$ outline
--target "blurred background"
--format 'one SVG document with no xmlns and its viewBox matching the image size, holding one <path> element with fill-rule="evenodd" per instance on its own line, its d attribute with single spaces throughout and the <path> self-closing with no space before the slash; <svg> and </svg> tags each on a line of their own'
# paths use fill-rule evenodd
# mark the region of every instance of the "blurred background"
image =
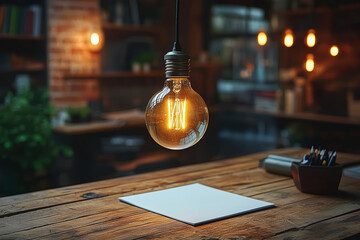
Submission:
<svg viewBox="0 0 360 240">
<path fill-rule="evenodd" d="M 207 102 L 210 113 L 210 123 L 206 134 L 200 142 L 187 150 L 173 151 L 162 148 L 153 141 L 147 131 L 144 120 L 144 111 L 151 96 L 162 88 L 165 78 L 163 55 L 172 49 L 174 38 L 175 0 L 0 0 L 0 196 L 51 188 L 141 173 L 202 162 L 219 160 L 272 149 L 295 146 L 308 147 L 314 145 L 337 151 L 360 153 L 360 1 L 348 0 L 258 0 L 181 0 L 180 13 L 180 40 L 182 47 L 191 57 L 191 85 Z"/>
</svg>

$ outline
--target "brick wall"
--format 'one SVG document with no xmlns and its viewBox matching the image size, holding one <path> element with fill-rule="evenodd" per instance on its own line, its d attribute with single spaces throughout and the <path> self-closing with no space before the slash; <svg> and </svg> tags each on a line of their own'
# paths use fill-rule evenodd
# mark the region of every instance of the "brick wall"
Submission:
<svg viewBox="0 0 360 240">
<path fill-rule="evenodd" d="M 48 5 L 48 49 L 49 73 L 48 82 L 51 100 L 54 105 L 59 107 L 70 105 L 84 105 L 89 100 L 99 99 L 98 82 L 94 79 L 73 81 L 68 80 L 64 81 L 63 76 L 69 73 L 100 73 L 100 56 L 98 52 L 90 51 L 88 44 L 91 31 L 99 29 L 101 21 L 99 4 L 99 0 L 49 0 Z"/>
</svg>

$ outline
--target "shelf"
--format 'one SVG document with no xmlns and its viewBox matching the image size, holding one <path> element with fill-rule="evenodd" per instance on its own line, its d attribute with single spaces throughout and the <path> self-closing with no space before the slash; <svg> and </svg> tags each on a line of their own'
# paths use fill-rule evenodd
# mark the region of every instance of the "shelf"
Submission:
<svg viewBox="0 0 360 240">
<path fill-rule="evenodd" d="M 53 131 L 60 133 L 69 135 L 76 134 L 92 133 L 96 132 L 111 131 L 120 129 L 124 127 L 125 126 L 125 122 L 121 121 L 103 121 L 99 122 L 100 121 L 96 122 L 82 123 L 70 125 L 58 126 L 52 127 Z"/>
<path fill-rule="evenodd" d="M 140 119 L 132 122 L 118 121 L 100 121 L 85 123 L 74 124 L 70 125 L 56 126 L 52 128 L 54 132 L 60 133 L 68 135 L 81 134 L 85 134 L 101 132 L 112 131 L 122 129 L 138 127 L 144 127 L 145 123 L 144 119 Z"/>
<path fill-rule="evenodd" d="M 213 33 L 211 34 L 211 38 L 215 39 L 230 38 L 255 38 L 257 37 L 257 33 L 245 33 L 241 32 L 235 33 L 236 32 L 232 33 Z"/>
<path fill-rule="evenodd" d="M 216 106 L 215 110 L 219 111 L 223 110 L 230 111 L 245 113 L 254 114 L 273 117 L 278 118 L 290 119 L 299 120 L 304 120 L 316 122 L 320 122 L 337 124 L 354 125 L 360 125 L 360 118 L 350 117 L 346 117 L 330 115 L 311 113 L 302 112 L 288 113 L 281 111 L 277 112 L 273 112 L 262 110 L 255 110 L 254 108 L 237 105 L 230 105 L 232 104 L 226 105 L 223 104 Z"/>
<path fill-rule="evenodd" d="M 144 127 L 145 125 L 145 113 L 136 109 L 130 110 L 125 111 L 115 112 L 104 114 L 104 116 L 108 120 L 89 122 L 87 123 L 69 124 L 61 126 L 56 126 L 52 128 L 56 132 L 65 134 L 69 135 L 76 134 L 80 134 L 100 132 L 110 131 L 117 130 L 125 128 Z"/>
<path fill-rule="evenodd" d="M 39 68 L 23 69 L 1 69 L 0 72 L 1 75 L 8 74 L 22 74 L 22 73 L 24 74 L 37 73 L 41 72 L 45 70 L 45 68 L 41 67 L 43 68 Z"/>
<path fill-rule="evenodd" d="M 150 34 L 155 34 L 159 35 L 164 33 L 164 28 L 156 26 L 136 25 L 117 25 L 113 23 L 107 22 L 102 22 L 102 27 L 104 31 L 110 31 L 113 33 L 120 33 L 124 35 L 131 35 Z"/>
<path fill-rule="evenodd" d="M 18 35 L 4 34 L 0 34 L 0 40 L 6 40 L 23 41 L 44 41 L 46 39 L 45 36 L 41 35 L 40 36 L 22 35 Z"/>
<path fill-rule="evenodd" d="M 126 71 L 120 72 L 113 72 L 97 74 L 85 74 L 81 73 L 77 74 L 67 74 L 63 76 L 64 80 L 76 80 L 97 79 L 106 79 L 137 78 L 165 78 L 165 72 L 162 70 L 153 70 L 155 71 L 147 72 L 142 72 L 138 73 Z"/>
<path fill-rule="evenodd" d="M 355 3 L 353 4 L 349 4 L 339 5 L 338 7 L 334 7 L 334 8 L 322 6 L 320 7 L 316 7 L 315 9 L 307 8 L 300 8 L 292 10 L 289 10 L 275 11 L 274 14 L 285 15 L 308 15 L 313 11 L 315 11 L 315 14 L 322 14 L 320 13 L 331 14 L 335 10 L 339 12 L 345 12 L 351 10 L 355 11 L 360 9 L 360 5 L 359 3 Z"/>
</svg>

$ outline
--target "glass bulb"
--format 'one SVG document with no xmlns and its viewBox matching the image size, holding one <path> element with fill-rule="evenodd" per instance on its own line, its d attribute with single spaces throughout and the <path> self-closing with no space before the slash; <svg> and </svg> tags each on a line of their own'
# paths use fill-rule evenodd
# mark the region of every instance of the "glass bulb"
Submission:
<svg viewBox="0 0 360 240">
<path fill-rule="evenodd" d="M 181 150 L 192 146 L 198 142 L 203 136 L 207 128 L 209 120 L 209 115 L 207 107 L 204 101 L 199 94 L 194 91 L 191 87 L 190 80 L 186 77 L 170 77 L 165 81 L 163 89 L 156 93 L 150 100 L 147 106 L 145 114 L 146 125 L 151 136 L 158 144 L 166 148 L 174 150 Z"/>
</svg>

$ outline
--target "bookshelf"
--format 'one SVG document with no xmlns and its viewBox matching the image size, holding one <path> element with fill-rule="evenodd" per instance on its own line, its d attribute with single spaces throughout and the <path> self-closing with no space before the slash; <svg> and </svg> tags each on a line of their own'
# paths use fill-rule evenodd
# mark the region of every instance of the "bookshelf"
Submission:
<svg viewBox="0 0 360 240">
<path fill-rule="evenodd" d="M 164 25 L 164 17 L 165 9 L 163 0 L 145 1 L 119 0 L 99 0 L 102 13 L 102 19 L 101 27 L 104 34 L 105 43 L 101 53 L 102 61 L 102 72 L 132 71 L 132 63 L 138 63 L 141 65 L 146 63 L 151 64 L 151 69 L 159 69 L 161 56 L 165 54 L 165 46 L 168 42 L 168 30 Z"/>
<path fill-rule="evenodd" d="M 8 91 L 17 92 L 17 86 L 19 81 L 26 81 L 25 85 L 38 86 L 47 86 L 47 32 L 46 28 L 47 4 L 47 0 L 5 0 L 0 2 L 0 77 L 3 79 L 0 82 L 0 106 L 3 102 Z M 24 83 L 18 84 L 23 85 Z"/>
</svg>

